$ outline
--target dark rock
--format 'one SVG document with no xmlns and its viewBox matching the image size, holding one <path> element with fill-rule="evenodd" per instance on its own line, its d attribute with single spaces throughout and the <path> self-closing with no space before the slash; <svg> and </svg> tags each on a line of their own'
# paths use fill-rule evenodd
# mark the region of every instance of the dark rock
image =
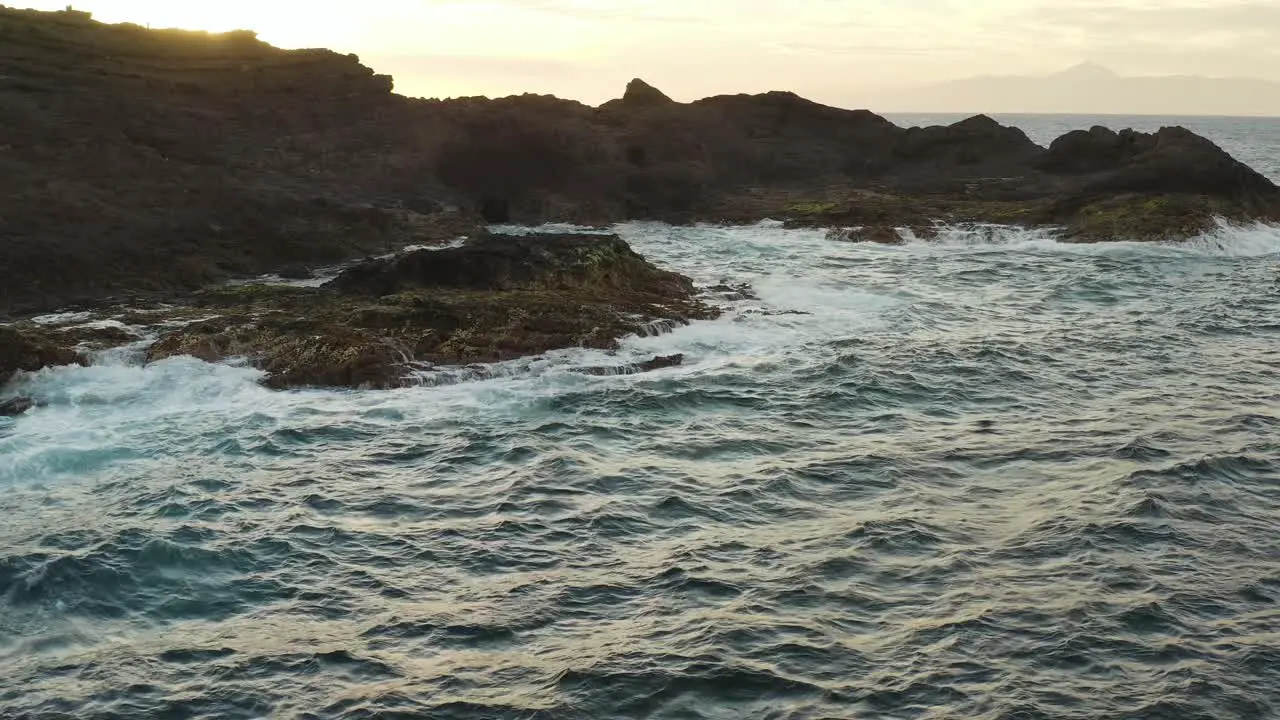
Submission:
<svg viewBox="0 0 1280 720">
<path fill-rule="evenodd" d="M 622 105 L 629 108 L 663 106 L 674 104 L 672 99 L 656 88 L 637 78 L 629 82 L 621 101 Z"/>
<path fill-rule="evenodd" d="M 743 316 L 776 317 L 781 316 L 812 316 L 813 313 L 806 311 L 781 309 L 773 310 L 766 310 L 752 309 L 744 312 L 739 319 Z"/>
<path fill-rule="evenodd" d="M 759 297 L 749 283 L 742 283 L 730 285 L 723 283 L 706 288 L 706 292 L 717 295 L 721 300 L 732 301 L 758 300 Z"/>
<path fill-rule="evenodd" d="M 48 366 L 80 364 L 84 361 L 75 350 L 73 344 L 68 344 L 66 340 L 60 340 L 53 332 L 40 329 L 7 327 L 0 326 L 0 385 L 4 384 L 18 371 L 34 372 Z"/>
<path fill-rule="evenodd" d="M 1096 126 L 1087 131 L 1081 130 L 1072 131 L 1054 140 L 1044 157 L 1037 163 L 1039 167 L 1051 172 L 1070 174 L 1092 173 L 1115 169 L 1123 162 L 1141 151 L 1139 145 L 1145 136 L 1128 133 L 1122 135 L 1106 127 Z"/>
<path fill-rule="evenodd" d="M 287 265 L 280 269 L 276 273 L 280 278 L 288 280 L 304 280 L 314 278 L 314 272 L 302 264 Z"/>
<path fill-rule="evenodd" d="M 614 293 L 634 291 L 685 297 L 693 289 L 688 278 L 653 267 L 616 235 L 590 234 L 537 234 L 525 236 L 490 235 L 456 248 L 417 251 L 389 259 L 365 263 L 348 269 L 323 287 L 345 294 L 384 296 L 407 290 L 437 288 L 483 291 L 505 291 L 521 289 L 559 290 L 592 289 Z"/>
<path fill-rule="evenodd" d="M 614 235 L 549 235 L 528 237 L 489 236 L 456 248 L 412 253 L 353 267 L 323 289 L 251 286 L 206 292 L 198 301 L 202 308 L 216 311 L 220 317 L 195 323 L 161 338 L 149 351 L 151 361 L 184 354 L 215 362 L 234 356 L 246 356 L 267 373 L 266 383 L 273 387 L 335 386 L 379 388 L 411 384 L 410 373 L 420 365 L 465 365 L 527 357 L 564 347 L 616 348 L 618 337 L 717 316 L 719 312 L 699 302 L 690 279 L 653 267 Z M 674 358 L 654 358 L 653 368 Z"/>
<path fill-rule="evenodd" d="M 24 414 L 35 406 L 35 402 L 29 398 L 22 397 L 18 397 L 3 401 L 0 401 L 0 417 L 13 417 Z"/>
<path fill-rule="evenodd" d="M 682 353 L 666 356 L 656 356 L 650 360 L 639 363 L 635 367 L 638 372 L 650 372 L 655 370 L 679 366 L 683 364 L 685 357 Z"/>
<path fill-rule="evenodd" d="M 1045 151 L 1020 132 L 980 115 L 947 127 L 904 129 L 869 111 L 828 107 L 787 92 L 718 96 L 680 104 L 639 80 L 621 98 L 596 108 L 547 96 L 421 100 L 394 95 L 391 82 L 349 56 L 322 50 L 278 50 L 247 35 L 212 35 L 60 20 L 57 14 L 0 8 L 0 113 L 5 119 L 0 156 L 0 209 L 5 236 L 0 248 L 0 313 L 94 301 L 121 293 L 166 295 L 300 265 L 312 268 L 466 235 L 487 222 L 608 224 L 623 220 L 749 222 L 772 216 L 798 225 L 923 227 L 935 220 L 1083 226 L 1086 208 L 1129 203 L 1130 197 L 1166 197 L 1197 222 L 1138 212 L 1130 226 L 1162 233 L 1201 227 L 1207 211 L 1237 220 L 1280 217 L 1280 190 L 1203 138 L 1176 127 L 1153 134 L 1099 131 L 1070 135 Z"/>
<path fill-rule="evenodd" d="M 424 171 L 435 158 L 410 159 L 413 133 L 435 136 L 428 117 L 413 126 L 397 119 L 411 103 L 392 94 L 390 79 L 361 66 L 355 57 L 322 50 L 280 51 L 251 37 L 151 30 L 136 26 L 61 22 L 59 14 L 0 8 L 0 114 L 6 119 L 0 161 L 0 217 L 4 217 L 4 242 L 0 247 L 0 312 L 65 306 L 121 293 L 163 293 L 192 289 L 230 277 L 261 275 L 291 264 L 325 265 L 419 241 L 415 208 L 435 211 L 446 192 Z"/>
<path fill-rule="evenodd" d="M 1151 135 L 1130 132 L 1121 133 L 1122 141 L 1131 154 L 1121 166 L 1090 182 L 1082 193 L 1118 195 L 1124 193 L 1197 195 L 1256 212 L 1265 212 L 1274 205 L 1278 189 L 1270 180 L 1236 160 L 1212 142 L 1182 127 L 1166 127 Z"/>
<path fill-rule="evenodd" d="M 1153 135 L 1124 130 L 1113 137 L 1101 131 L 1091 133 L 1088 141 L 1080 135 L 1061 141 L 1067 149 L 1078 145 L 1086 158 L 1073 166 L 1074 171 L 1094 170 L 1081 176 L 1081 185 L 1055 201 L 1052 211 L 1055 221 L 1067 226 L 1069 238 L 1092 241 L 1128 239 L 1156 240 L 1185 238 L 1210 229 L 1217 218 L 1240 220 L 1275 217 L 1280 210 L 1276 187 L 1271 181 L 1231 157 L 1212 142 L 1182 127 L 1165 127 Z M 1059 147 L 1060 158 L 1068 151 Z"/>
<path fill-rule="evenodd" d="M 859 229 L 854 235 L 854 239 L 864 242 L 869 242 L 893 245 L 902 244 L 903 240 L 899 233 L 895 228 L 882 226 L 870 226 Z"/>
<path fill-rule="evenodd" d="M 672 367 L 677 367 L 683 364 L 685 357 L 682 353 L 668 356 L 657 356 L 649 360 L 634 364 L 610 367 L 593 367 L 583 368 L 580 372 L 590 375 L 601 376 L 627 375 L 645 373 Z"/>
<path fill-rule="evenodd" d="M 244 316 L 235 316 L 202 322 L 166 336 L 149 350 L 148 358 L 153 361 L 179 355 L 188 355 L 210 362 L 219 362 L 232 357 L 247 357 L 267 373 L 266 384 L 273 388 L 320 387 L 383 388 L 402 385 L 412 368 L 409 360 L 413 349 L 393 334 L 346 326 L 340 313 L 321 311 L 316 318 L 300 318 L 257 320 Z"/>
<path fill-rule="evenodd" d="M 1003 126 L 986 115 L 978 115 L 951 125 L 907 129 L 894 148 L 894 155 L 901 160 L 914 161 L 926 161 L 931 165 L 958 167 L 984 166 L 998 168 L 1021 168 L 1042 154 L 1043 150 L 1028 138 L 1020 129 Z"/>
<path fill-rule="evenodd" d="M 890 245 L 899 245 L 904 243 L 902 236 L 896 228 L 888 226 L 874 225 L 859 228 L 832 230 L 827 233 L 828 239 L 849 242 L 866 242 Z"/>
</svg>

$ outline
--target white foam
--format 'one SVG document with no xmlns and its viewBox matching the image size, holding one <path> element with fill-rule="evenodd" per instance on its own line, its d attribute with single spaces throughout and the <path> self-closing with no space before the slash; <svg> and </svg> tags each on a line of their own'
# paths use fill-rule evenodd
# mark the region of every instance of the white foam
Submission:
<svg viewBox="0 0 1280 720">
<path fill-rule="evenodd" d="M 308 278 L 294 279 L 284 278 L 276 274 L 269 274 L 247 279 L 230 280 L 226 284 L 233 287 L 252 285 L 264 285 L 284 287 L 311 288 L 317 288 L 334 279 L 342 268 L 332 267 L 313 270 L 312 276 Z"/>
<path fill-rule="evenodd" d="M 101 469 L 151 461 L 157 456 L 198 456 L 230 438 L 246 446 L 260 444 L 279 428 L 311 428 L 316 422 L 449 423 L 486 413 L 506 416 L 534 411 L 539 400 L 571 394 L 786 363 L 788 367 L 827 362 L 832 341 L 892 329 L 899 309 L 917 301 L 921 287 L 936 293 L 967 292 L 935 282 L 933 266 L 959 254 L 981 267 L 989 253 L 1050 256 L 1112 254 L 1177 267 L 1208 265 L 1215 259 L 1280 254 L 1280 228 L 1263 225 L 1236 227 L 1224 223 L 1202 237 L 1176 244 L 1128 243 L 1081 245 L 1060 242 L 1045 232 L 993 226 L 941 228 L 937 240 L 912 240 L 902 247 L 828 241 L 825 230 L 786 230 L 774 221 L 749 226 L 674 228 L 658 223 L 628 223 L 614 227 L 638 252 L 664 267 L 688 274 L 702 285 L 749 285 L 754 296 L 725 303 L 724 317 L 672 328 L 656 324 L 641 335 L 623 339 L 618 350 L 566 349 L 488 366 L 423 368 L 417 375 L 423 386 L 379 392 L 335 391 L 276 392 L 261 387 L 259 371 L 230 364 L 211 365 L 186 357 L 141 366 L 147 338 L 122 349 L 97 353 L 94 367 L 53 368 L 18 378 L 8 392 L 32 396 L 41 405 L 21 418 L 0 420 L 0 483 L 93 476 Z M 615 374 L 655 356 L 685 355 L 684 365 L 634 375 Z M 78 312 L 46 316 L 47 325 L 62 326 L 91 320 Z M 560 231 L 576 229 L 556 226 L 539 229 Z"/>
<path fill-rule="evenodd" d="M 59 329 L 64 332 L 87 329 L 93 330 L 98 329 L 119 329 L 136 334 L 135 328 L 118 320 L 112 319 L 100 319 L 84 323 L 60 327 Z"/>
<path fill-rule="evenodd" d="M 31 318 L 31 322 L 39 325 L 52 326 L 60 326 L 81 323 L 92 319 L 93 314 L 89 312 L 64 312 L 60 313 L 46 314 Z"/>
<path fill-rule="evenodd" d="M 1194 252 L 1231 257 L 1258 257 L 1280 254 L 1280 225 L 1265 223 L 1240 224 L 1219 220 L 1216 227 L 1211 231 L 1174 246 Z"/>
<path fill-rule="evenodd" d="M 1087 255 L 1178 254 L 1193 254 L 1222 257 L 1257 257 L 1280 254 L 1280 225 L 1259 222 L 1240 224 L 1218 219 L 1213 229 L 1184 241 L 1151 242 L 1147 241 L 1125 241 L 1090 243 L 1067 242 L 1061 239 L 1061 229 L 1052 227 L 1030 228 L 986 224 L 938 225 L 934 238 L 920 238 L 909 228 L 900 228 L 899 232 L 909 248 L 966 248 L 978 250 L 997 248 L 1008 251 L 1058 252 Z"/>
<path fill-rule="evenodd" d="M 902 228 L 898 232 L 908 244 L 924 244 L 947 247 L 994 246 L 1011 247 L 1036 247 L 1048 244 L 1058 244 L 1057 236 L 1060 232 L 1059 228 L 1049 227 L 1031 229 L 1005 225 L 976 223 L 959 225 L 939 225 L 935 228 L 936 236 L 932 238 L 921 238 L 910 228 Z"/>
<path fill-rule="evenodd" d="M 0 435 L 0 484 L 90 472 L 118 461 L 135 458 L 177 447 L 168 443 L 190 443 L 189 429 L 202 426 L 211 430 L 233 419 L 228 415 L 242 414 L 271 403 L 270 392 L 258 385 L 259 371 L 208 364 L 189 358 L 177 358 L 148 366 L 107 364 L 84 367 L 56 367 L 21 376 L 13 384 L 12 391 L 35 398 L 41 405 L 13 423 L 10 432 Z M 164 442 L 157 442 L 159 435 L 169 435 Z"/>
</svg>

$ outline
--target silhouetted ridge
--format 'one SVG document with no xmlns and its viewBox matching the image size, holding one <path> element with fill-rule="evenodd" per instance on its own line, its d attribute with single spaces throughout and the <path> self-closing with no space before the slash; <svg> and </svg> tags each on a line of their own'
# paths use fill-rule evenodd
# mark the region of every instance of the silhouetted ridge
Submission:
<svg viewBox="0 0 1280 720">
<path fill-rule="evenodd" d="M 661 91 L 638 78 L 632 80 L 628 84 L 622 100 L 623 105 L 630 107 L 645 107 L 669 105 L 675 103 L 672 99 Z"/>
</svg>

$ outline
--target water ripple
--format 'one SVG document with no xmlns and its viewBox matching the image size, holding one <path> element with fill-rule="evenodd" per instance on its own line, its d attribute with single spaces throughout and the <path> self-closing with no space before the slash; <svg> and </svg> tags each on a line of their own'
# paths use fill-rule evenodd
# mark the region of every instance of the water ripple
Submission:
<svg viewBox="0 0 1280 720">
<path fill-rule="evenodd" d="M 829 243 L 820 232 L 634 224 L 619 229 L 641 252 L 707 283 L 750 284 L 724 318 L 625 342 L 615 358 L 584 349 L 508 365 L 475 380 L 386 392 L 267 392 L 252 370 L 174 359 L 143 368 L 117 357 L 90 368 L 48 370 L 18 381 L 43 407 L 0 426 L 0 715 L 18 718 L 834 718 L 1260 718 L 1280 716 L 1280 439 L 1277 334 L 1280 235 L 1269 229 L 1230 230 L 1181 246 L 1072 247 L 1016 231 L 944 231 L 941 241 L 888 248 Z M 585 377 L 572 368 L 684 352 L 686 365 L 637 376 Z"/>
</svg>

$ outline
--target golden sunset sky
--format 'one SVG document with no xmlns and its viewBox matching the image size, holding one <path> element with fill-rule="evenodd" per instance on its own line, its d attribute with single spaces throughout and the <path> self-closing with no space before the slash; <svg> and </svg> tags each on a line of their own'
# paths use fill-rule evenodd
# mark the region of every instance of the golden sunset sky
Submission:
<svg viewBox="0 0 1280 720">
<path fill-rule="evenodd" d="M 628 79 L 641 76 L 677 99 L 688 100 L 716 93 L 790 89 L 815 99 L 847 106 L 883 90 L 986 74 L 1048 74 L 1089 59 L 1127 75 L 1184 74 L 1280 78 L 1280 0 L 365 0 L 361 2 L 274 0 L 82 0 L 74 5 L 104 21 L 211 30 L 254 29 L 268 42 L 285 47 L 325 47 L 359 54 L 365 63 L 396 78 L 397 91 L 407 95 L 441 97 L 541 92 L 597 103 L 618 95 Z M 43 9 L 62 9 L 66 2 L 15 2 Z"/>
</svg>

